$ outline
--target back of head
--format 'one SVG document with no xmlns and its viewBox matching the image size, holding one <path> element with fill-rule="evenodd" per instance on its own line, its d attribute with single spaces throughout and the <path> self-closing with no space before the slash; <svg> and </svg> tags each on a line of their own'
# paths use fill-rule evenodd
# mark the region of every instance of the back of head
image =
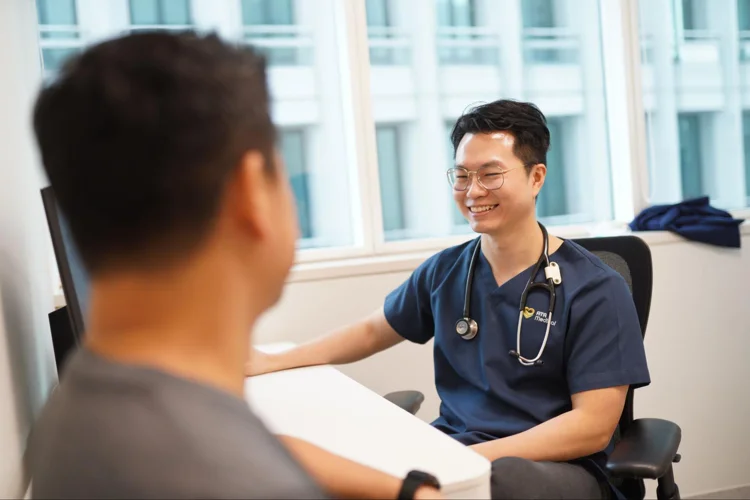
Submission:
<svg viewBox="0 0 750 500">
<path fill-rule="evenodd" d="M 95 45 L 67 63 L 56 80 L 41 92 L 34 112 L 34 125 L 44 167 L 61 208 L 69 220 L 71 231 L 88 271 L 95 274 L 119 265 L 140 266 L 175 258 L 197 247 L 210 229 L 231 175 L 247 151 L 259 151 L 265 158 L 266 169 L 274 170 L 275 129 L 271 121 L 264 60 L 250 49 L 227 44 L 214 35 L 181 34 L 153 32 L 130 35 Z"/>
</svg>

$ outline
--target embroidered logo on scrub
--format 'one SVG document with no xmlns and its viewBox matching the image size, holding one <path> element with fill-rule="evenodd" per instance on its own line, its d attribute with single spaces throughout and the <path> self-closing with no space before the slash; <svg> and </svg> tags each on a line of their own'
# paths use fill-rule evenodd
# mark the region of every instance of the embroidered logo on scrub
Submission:
<svg viewBox="0 0 750 500">
<path fill-rule="evenodd" d="M 529 319 L 533 318 L 535 320 L 543 323 L 547 323 L 547 317 L 548 313 L 543 311 L 537 311 L 533 308 L 527 306 L 524 309 L 523 314 L 524 318 Z M 556 322 L 554 319 L 552 322 L 552 326 L 556 326 Z"/>
</svg>

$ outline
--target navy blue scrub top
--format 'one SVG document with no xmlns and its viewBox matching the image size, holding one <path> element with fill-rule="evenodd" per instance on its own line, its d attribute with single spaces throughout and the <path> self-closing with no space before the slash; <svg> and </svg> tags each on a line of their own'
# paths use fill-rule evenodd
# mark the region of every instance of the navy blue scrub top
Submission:
<svg viewBox="0 0 750 500">
<path fill-rule="evenodd" d="M 523 366 L 508 352 L 515 349 L 520 300 L 533 266 L 498 287 L 488 261 L 480 251 L 472 286 L 470 317 L 478 323 L 478 334 L 473 340 L 465 341 L 456 333 L 455 324 L 462 316 L 466 280 L 475 240 L 445 250 L 429 258 L 398 288 L 385 299 L 385 316 L 392 327 L 407 340 L 423 344 L 434 338 L 435 383 L 441 402 L 439 418 L 433 422 L 434 426 L 467 445 L 488 441 L 520 433 L 572 409 L 571 395 L 579 392 L 623 385 L 638 387 L 650 384 L 650 380 L 639 322 L 629 288 L 623 278 L 594 255 L 569 239 L 549 258 L 560 266 L 562 283 L 556 287 L 556 301 L 549 338 L 542 356 L 543 366 Z M 545 290 L 534 289 L 527 298 L 528 311 L 522 320 L 521 354 L 530 359 L 536 357 L 545 334 L 549 295 Z M 606 458 L 613 446 L 611 442 L 607 449 L 583 460 L 584 465 L 594 465 L 594 472 L 603 477 Z M 543 267 L 534 280 L 544 281 Z"/>
</svg>

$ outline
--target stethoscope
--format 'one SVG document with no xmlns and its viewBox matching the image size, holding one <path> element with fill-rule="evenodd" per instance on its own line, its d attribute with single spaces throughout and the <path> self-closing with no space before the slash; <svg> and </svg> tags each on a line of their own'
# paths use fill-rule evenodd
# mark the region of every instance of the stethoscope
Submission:
<svg viewBox="0 0 750 500">
<path fill-rule="evenodd" d="M 516 357 L 523 366 L 540 366 L 544 363 L 541 358 L 547 343 L 552 322 L 556 295 L 555 286 L 562 283 L 560 269 L 556 262 L 550 262 L 548 250 L 549 242 L 547 229 L 539 222 L 543 235 L 543 247 L 541 255 L 533 269 L 522 294 L 519 309 L 519 315 L 517 329 L 517 349 L 509 351 L 509 355 Z M 537 287 L 547 291 L 550 296 L 548 312 L 546 319 L 547 325 L 544 339 L 536 356 L 530 359 L 521 355 L 521 337 L 523 317 L 529 292 Z M 474 274 L 481 246 L 481 236 L 476 241 L 469 267 L 466 283 L 463 313 L 463 317 L 456 322 L 456 333 L 465 340 L 472 340 L 478 333 L 478 323 L 470 318 L 470 310 L 471 288 Z M 538 282 L 534 281 L 543 263 L 545 272 L 546 282 Z"/>
</svg>

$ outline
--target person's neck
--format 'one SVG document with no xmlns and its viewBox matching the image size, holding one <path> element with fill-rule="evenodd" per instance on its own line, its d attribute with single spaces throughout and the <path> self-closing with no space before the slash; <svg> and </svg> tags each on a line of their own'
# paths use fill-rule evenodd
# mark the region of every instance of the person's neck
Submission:
<svg viewBox="0 0 750 500">
<path fill-rule="evenodd" d="M 509 227 L 505 228 L 501 234 L 482 234 L 482 251 L 491 267 L 499 286 L 537 262 L 541 253 L 544 240 L 542 231 L 536 219 L 532 217 Z M 550 245 L 553 243 L 550 236 Z"/>
<path fill-rule="evenodd" d="M 248 284 L 220 263 L 209 262 L 163 272 L 151 273 L 112 274 L 92 281 L 90 311 L 85 345 L 95 353 L 117 362 L 148 366 L 174 375 L 210 385 L 242 398 L 244 391 L 244 367 L 249 347 L 250 331 L 261 310 Z"/>
</svg>

